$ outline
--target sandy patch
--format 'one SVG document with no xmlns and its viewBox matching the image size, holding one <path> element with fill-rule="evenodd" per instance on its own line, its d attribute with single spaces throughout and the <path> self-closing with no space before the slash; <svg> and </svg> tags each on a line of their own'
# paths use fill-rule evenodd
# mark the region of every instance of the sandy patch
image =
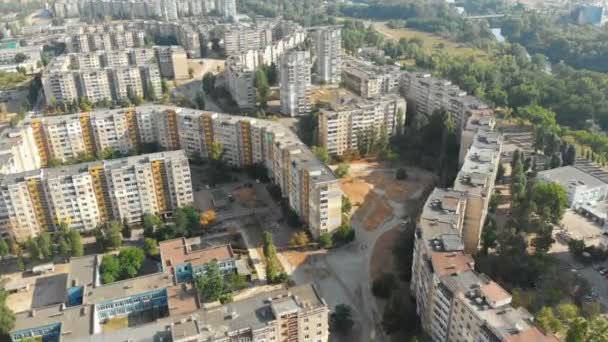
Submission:
<svg viewBox="0 0 608 342">
<path fill-rule="evenodd" d="M 284 255 L 282 256 L 286 257 L 292 268 L 297 268 L 306 263 L 308 259 L 310 253 L 298 251 L 286 251 L 281 253 Z"/>
<path fill-rule="evenodd" d="M 371 190 L 371 186 L 366 182 L 363 179 L 350 176 L 346 176 L 340 180 L 342 190 L 349 199 L 354 207 L 359 207 L 363 204 Z"/>
<path fill-rule="evenodd" d="M 364 228 L 369 231 L 372 231 L 393 215 L 393 209 L 386 200 L 382 197 L 372 192 L 368 197 L 364 205 L 361 209 L 364 219 L 363 217 L 362 223 Z"/>
</svg>

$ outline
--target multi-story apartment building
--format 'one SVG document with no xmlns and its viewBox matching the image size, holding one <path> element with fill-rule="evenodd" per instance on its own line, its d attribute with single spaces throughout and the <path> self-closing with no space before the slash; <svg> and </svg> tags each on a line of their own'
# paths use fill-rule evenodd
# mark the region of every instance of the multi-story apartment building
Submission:
<svg viewBox="0 0 608 342">
<path fill-rule="evenodd" d="M 178 0 L 174 1 L 162 0 L 145 0 L 141 1 L 125 0 L 106 0 L 93 2 L 84 0 L 63 0 L 53 3 L 51 9 L 54 15 L 61 18 L 72 17 L 84 17 L 96 19 L 102 19 L 109 16 L 119 19 L 129 18 L 132 19 L 138 18 L 143 19 L 161 19 L 167 21 L 176 20 L 181 18 L 196 17 L 203 16 L 215 10 L 228 18 L 236 16 L 236 5 L 235 0 L 230 1 L 224 0 Z"/>
<path fill-rule="evenodd" d="M 97 69 L 108 68 L 106 67 L 115 68 L 127 66 L 144 66 L 157 64 L 162 77 L 174 79 L 183 79 L 188 78 L 187 54 L 184 49 L 179 46 L 155 46 L 152 48 L 130 48 L 122 50 L 111 50 L 107 51 L 99 50 L 86 53 L 72 53 L 68 54 L 70 69 L 95 69 L 90 72 L 97 72 Z"/>
<path fill-rule="evenodd" d="M 145 45 L 145 31 L 141 30 L 129 30 L 127 31 L 93 32 L 83 33 L 73 35 L 66 39 L 66 43 L 67 47 L 70 52 L 83 53 L 101 50 L 101 51 L 120 50 L 137 47 L 143 48 Z"/>
<path fill-rule="evenodd" d="M 223 32 L 224 48 L 227 55 L 236 55 L 251 50 L 257 50 L 271 44 L 272 42 L 272 29 L 264 26 L 255 27 L 251 27 L 236 24 L 224 26 Z"/>
<path fill-rule="evenodd" d="M 482 231 L 488 211 L 489 202 L 494 192 L 494 186 L 500 158 L 502 146 L 502 136 L 500 133 L 491 131 L 479 131 L 475 136 L 473 143 L 468 150 L 454 184 L 453 189 L 460 192 L 466 193 L 467 201 L 464 223 L 462 231 L 462 236 L 465 246 L 465 252 L 471 254 L 476 252 L 479 246 Z"/>
<path fill-rule="evenodd" d="M 47 166 L 53 160 L 67 161 L 87 155 L 97 155 L 109 148 L 124 154 L 141 149 L 146 144 L 154 144 L 165 150 L 183 150 L 188 157 L 208 159 L 213 143 L 220 143 L 223 149 L 223 160 L 231 166 L 240 168 L 256 164 L 264 165 L 268 170 L 269 177 L 279 185 L 290 206 L 308 226 L 314 238 L 332 231 L 341 225 L 341 193 L 338 180 L 328 168 L 316 159 L 308 148 L 288 129 L 279 124 L 269 121 L 181 108 L 161 106 L 143 106 L 131 109 L 118 109 L 26 120 L 19 126 L 20 134 L 26 137 L 21 148 L 27 148 L 30 156 L 24 155 L 22 162 L 12 155 L 21 149 L 16 147 L 5 154 L 7 160 L 13 160 L 13 166 L 6 168 L 5 172 L 32 172 L 35 168 Z M 178 179 L 180 168 L 165 161 L 159 172 L 149 171 L 147 166 L 141 171 L 126 161 L 121 164 L 110 161 L 103 164 L 103 182 L 109 185 L 106 203 L 112 203 L 112 209 L 104 217 L 112 216 L 134 220 L 145 211 L 162 212 L 183 205 L 183 197 L 173 197 L 172 192 L 180 193 L 186 190 L 172 179 Z M 141 183 L 143 187 L 152 184 L 157 189 L 165 189 L 163 193 L 168 194 L 164 202 L 135 186 Z M 124 200 L 125 192 L 113 189 L 134 189 L 137 199 Z M 129 201 L 136 206 L 130 211 L 124 211 Z M 164 176 L 162 182 L 155 178 L 160 173 Z M 109 178 L 116 174 L 116 184 Z M 37 230 L 30 230 L 33 235 Z"/>
<path fill-rule="evenodd" d="M 229 91 L 233 99 L 239 107 L 244 110 L 255 108 L 256 102 L 256 91 L 254 87 L 254 82 L 255 74 L 254 70 L 242 64 L 233 57 L 226 58 L 225 71 L 225 76 Z"/>
<path fill-rule="evenodd" d="M 436 110 L 444 110 L 452 115 L 459 136 L 466 123 L 468 118 L 473 110 L 487 109 L 487 106 L 476 98 L 469 95 L 458 87 L 447 80 L 439 79 L 433 77 L 429 74 L 421 73 L 403 73 L 402 82 L 402 93 L 414 107 L 417 113 L 421 113 L 429 115 L 433 114 Z"/>
<path fill-rule="evenodd" d="M 293 25 L 293 31 L 285 32 L 278 40 L 271 42 L 273 35 L 273 29 L 282 25 L 283 21 L 279 21 L 274 28 L 264 27 L 256 30 L 252 30 L 254 33 L 251 39 L 251 44 L 247 43 L 246 47 L 250 49 L 227 57 L 224 69 L 228 87 L 228 90 L 240 108 L 245 110 L 254 108 L 256 103 L 255 95 L 254 80 L 255 69 L 263 65 L 279 64 L 279 59 L 283 54 L 304 41 L 307 35 L 298 25 Z M 225 44 L 227 46 L 232 46 L 235 51 L 240 50 L 241 46 L 231 43 L 229 39 Z"/>
<path fill-rule="evenodd" d="M 315 64 L 316 81 L 329 84 L 339 84 L 341 81 L 341 59 L 342 51 L 341 46 L 342 42 L 341 35 L 341 27 L 323 27 L 314 32 L 315 55 L 316 59 Z"/>
<path fill-rule="evenodd" d="M 280 88 L 281 112 L 286 115 L 293 116 L 302 115 L 311 111 L 311 72 L 310 55 L 308 51 L 291 51 L 284 54 L 281 58 L 279 67 L 280 79 Z"/>
<path fill-rule="evenodd" d="M 189 76 L 188 70 L 187 55 L 184 49 L 178 46 L 159 47 L 154 48 L 155 55 L 158 62 L 161 74 L 163 77 L 167 77 L 173 79 L 187 79 Z"/>
<path fill-rule="evenodd" d="M 231 18 L 233 19 L 237 17 L 237 11 L 236 0 L 216 0 L 216 8 L 218 12 L 218 13 L 226 18 Z"/>
<path fill-rule="evenodd" d="M 72 102 L 78 99 L 79 95 L 75 78 L 73 72 L 69 71 L 53 71 L 44 74 L 42 79 L 43 89 L 47 104 L 62 103 Z"/>
<path fill-rule="evenodd" d="M 465 225 L 468 202 L 465 193 L 451 190 L 435 189 L 426 202 L 415 235 L 415 240 L 411 288 L 417 303 L 417 309 L 424 330 L 428 332 L 432 341 L 535 341 L 558 342 L 555 336 L 545 334 L 534 324 L 532 315 L 521 308 L 517 309 L 512 306 L 510 294 L 485 276 L 474 271 L 474 262 L 471 256 L 463 252 L 465 244 L 461 237 Z"/>
<path fill-rule="evenodd" d="M 394 93 L 398 91 L 403 72 L 397 67 L 388 65 L 386 66 L 378 66 L 370 62 L 352 57 L 344 56 L 344 63 L 341 69 L 342 73 L 342 80 L 346 87 L 365 98 L 374 98 L 381 94 Z"/>
<path fill-rule="evenodd" d="M 388 94 L 372 100 L 363 100 L 332 105 L 330 109 L 322 110 L 318 118 L 318 132 L 320 145 L 333 155 L 341 155 L 349 151 L 356 151 L 358 147 L 358 137 L 366 137 L 370 134 L 380 135 L 383 130 L 389 137 L 397 133 L 401 128 L 399 124 L 403 125 L 405 121 L 406 100 L 395 94 Z"/>
<path fill-rule="evenodd" d="M 97 224 L 112 219 L 123 220 L 130 223 L 139 222 L 144 213 L 162 214 L 192 203 L 193 197 L 188 159 L 183 151 L 171 151 L 113 160 L 87 163 L 6 175 L 0 181 L 0 190 L 2 197 L 0 204 L 0 212 L 5 214 L 0 218 L 0 235 L 9 235 L 17 240 L 22 241 L 41 232 L 54 230 L 63 222 L 72 228 L 82 230 L 90 230 L 96 228 Z"/>
<path fill-rule="evenodd" d="M 89 54 L 74 54 L 57 57 L 42 75 L 42 82 L 47 104 L 72 102 L 76 100 L 85 99 L 93 103 L 105 100 L 116 102 L 131 96 L 139 96 L 149 98 L 159 96 L 161 92 L 161 74 L 156 60 L 152 58 L 148 60 L 148 64 L 136 65 L 128 63 L 131 59 L 135 63 L 144 59 L 147 54 L 140 51 L 131 50 L 126 53 L 113 52 L 108 54 L 93 53 Z M 79 69 L 80 65 L 88 67 Z M 93 67 L 99 65 L 98 69 Z"/>
</svg>

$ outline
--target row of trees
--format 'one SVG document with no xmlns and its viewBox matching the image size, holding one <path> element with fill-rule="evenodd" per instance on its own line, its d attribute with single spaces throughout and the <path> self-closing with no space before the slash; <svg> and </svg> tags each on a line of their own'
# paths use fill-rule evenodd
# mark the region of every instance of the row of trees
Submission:
<svg viewBox="0 0 608 342">
<path fill-rule="evenodd" d="M 263 250 L 266 260 L 266 276 L 268 283 L 272 284 L 285 282 L 289 279 L 288 275 L 284 272 L 276 254 L 276 248 L 274 244 L 273 239 L 272 233 L 265 231 L 263 234 Z"/>
<path fill-rule="evenodd" d="M 69 229 L 66 223 L 61 223 L 58 231 L 53 234 L 45 232 L 36 237 L 28 239 L 24 244 L 33 262 L 39 262 L 50 261 L 57 257 L 66 258 L 74 256 L 82 256 L 84 253 L 83 242 L 80 234 L 77 230 Z M 0 242 L 0 255 L 4 249 L 4 243 Z"/>
</svg>

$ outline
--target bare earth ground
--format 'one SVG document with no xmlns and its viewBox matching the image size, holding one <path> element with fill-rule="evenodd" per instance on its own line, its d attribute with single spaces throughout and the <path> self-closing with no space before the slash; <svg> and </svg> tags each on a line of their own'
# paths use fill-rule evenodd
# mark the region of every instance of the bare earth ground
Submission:
<svg viewBox="0 0 608 342">
<path fill-rule="evenodd" d="M 288 264 L 285 268 L 297 284 L 309 282 L 317 286 L 321 294 L 332 308 L 339 304 L 351 305 L 356 323 L 353 333 L 349 336 L 341 338 L 332 334 L 332 341 L 389 341 L 380 328 L 382 309 L 371 294 L 371 280 L 380 270 L 392 272 L 392 247 L 395 242 L 403 217 L 410 214 L 412 209 L 407 203 L 420 201 L 425 189 L 434 185 L 434 177 L 426 171 L 415 168 L 407 168 L 409 179 L 404 182 L 396 181 L 394 177 L 397 167 L 367 162 L 351 162 L 350 175 L 342 181 L 342 188 L 353 204 L 353 214 L 351 224 L 356 233 L 356 239 L 347 245 L 327 251 L 306 252 L 288 251 L 279 253 Z M 368 229 L 372 220 L 380 221 L 372 229 Z M 393 191 L 392 186 L 401 189 Z"/>
</svg>

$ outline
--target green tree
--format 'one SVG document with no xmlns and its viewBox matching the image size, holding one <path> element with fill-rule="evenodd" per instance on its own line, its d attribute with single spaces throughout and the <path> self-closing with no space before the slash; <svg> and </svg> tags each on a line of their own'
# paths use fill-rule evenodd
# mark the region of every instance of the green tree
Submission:
<svg viewBox="0 0 608 342">
<path fill-rule="evenodd" d="M 198 91 L 196 94 L 195 100 L 197 108 L 200 110 L 204 110 L 205 108 L 205 101 L 204 94 L 202 91 Z"/>
<path fill-rule="evenodd" d="M 340 163 L 336 169 L 334 173 L 338 178 L 342 178 L 346 176 L 348 174 L 350 165 L 345 163 Z"/>
<path fill-rule="evenodd" d="M 151 238 L 145 238 L 144 241 L 143 249 L 146 255 L 151 256 L 155 256 L 159 254 L 157 241 L 155 239 Z"/>
<path fill-rule="evenodd" d="M 237 291 L 243 289 L 247 287 L 247 281 L 245 277 L 236 273 L 233 273 L 228 276 L 227 285 L 227 287 L 232 291 Z"/>
<path fill-rule="evenodd" d="M 211 94 L 215 90 L 215 86 L 216 78 L 211 72 L 208 72 L 204 74 L 202 81 L 203 85 L 202 86 L 206 94 Z"/>
<path fill-rule="evenodd" d="M 46 232 L 39 235 L 36 239 L 37 243 L 40 254 L 41 260 L 50 260 L 54 257 L 52 241 L 50 233 Z"/>
<path fill-rule="evenodd" d="M 113 255 L 105 255 L 102 259 L 100 266 L 100 270 L 101 282 L 105 284 L 111 283 L 118 280 L 120 272 L 120 265 L 118 259 Z"/>
<path fill-rule="evenodd" d="M 0 336 L 6 335 L 14 328 L 15 322 L 15 318 L 14 314 L 11 310 L 6 304 L 6 300 L 8 293 L 2 289 L 0 289 Z"/>
<path fill-rule="evenodd" d="M 352 205 L 349 198 L 348 197 L 343 195 L 342 197 L 342 201 L 341 212 L 343 215 L 350 215 L 352 209 Z"/>
<path fill-rule="evenodd" d="M 567 193 L 561 185 L 551 182 L 537 181 L 532 188 L 531 199 L 537 208 L 536 213 L 540 216 L 548 215 L 547 219 L 554 224 L 559 224 L 565 212 L 565 209 L 567 205 Z"/>
<path fill-rule="evenodd" d="M 206 265 L 204 274 L 200 276 L 196 279 L 196 286 L 202 301 L 205 302 L 211 302 L 219 300 L 221 295 L 224 293 L 225 286 L 223 277 L 220 270 L 219 265 L 216 260 L 215 260 Z"/>
<path fill-rule="evenodd" d="M 120 267 L 119 275 L 121 279 L 129 279 L 135 277 L 138 273 L 145 258 L 145 254 L 143 250 L 135 247 L 128 247 L 121 250 L 117 257 Z"/>
<path fill-rule="evenodd" d="M 255 85 L 257 93 L 257 99 L 260 104 L 260 108 L 267 108 L 267 102 L 270 91 L 266 74 L 262 69 L 258 68 L 255 74 Z"/>
<path fill-rule="evenodd" d="M 331 313 L 330 318 L 330 324 L 331 330 L 340 334 L 344 335 L 348 335 L 352 330 L 354 323 L 352 316 L 352 311 L 349 306 L 344 304 L 340 304 L 335 307 L 334 312 Z"/>
<path fill-rule="evenodd" d="M 0 238 L 0 260 L 2 260 L 8 255 L 9 251 L 9 246 L 8 244 L 4 238 Z"/>
<path fill-rule="evenodd" d="M 68 238 L 70 245 L 71 256 L 78 257 L 84 255 L 84 249 L 81 235 L 80 234 L 77 230 L 70 230 L 68 233 Z"/>
<path fill-rule="evenodd" d="M 163 225 L 163 221 L 157 216 L 153 214 L 147 213 L 142 216 L 142 225 L 144 229 L 144 235 L 148 237 L 152 237 L 155 230 Z"/>
<path fill-rule="evenodd" d="M 222 143 L 218 141 L 214 141 L 211 146 L 210 148 L 209 155 L 210 160 L 214 161 L 218 161 L 222 159 L 223 153 L 224 151 Z"/>
<path fill-rule="evenodd" d="M 326 148 L 325 148 L 318 146 L 312 146 L 312 151 L 316 158 L 323 163 L 326 164 L 329 162 L 330 158 L 329 154 Z"/>
<path fill-rule="evenodd" d="M 497 237 L 496 224 L 494 219 L 490 217 L 487 217 L 484 226 L 483 230 L 481 234 L 481 241 L 482 251 L 483 255 L 488 255 L 488 249 L 497 247 Z"/>
<path fill-rule="evenodd" d="M 562 325 L 560 321 L 554 314 L 553 310 L 549 307 L 543 307 L 536 315 L 535 320 L 539 327 L 546 333 L 556 333 L 562 329 Z"/>
</svg>

